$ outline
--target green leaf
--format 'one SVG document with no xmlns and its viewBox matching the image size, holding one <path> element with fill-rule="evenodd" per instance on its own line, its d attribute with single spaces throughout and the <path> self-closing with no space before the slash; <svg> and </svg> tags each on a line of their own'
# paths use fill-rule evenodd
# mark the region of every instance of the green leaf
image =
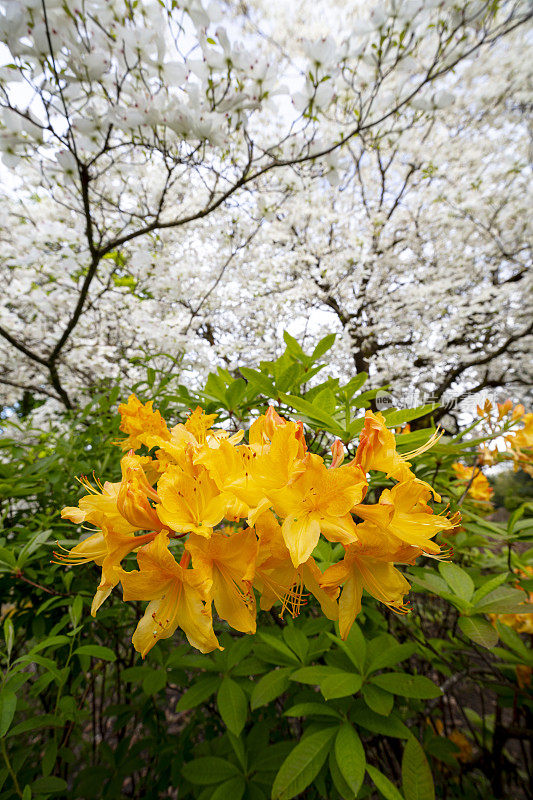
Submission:
<svg viewBox="0 0 533 800">
<path fill-rule="evenodd" d="M 326 728 L 303 737 L 287 757 L 281 766 L 275 778 L 272 790 L 272 800 L 289 800 L 304 791 L 312 782 L 319 772 L 327 757 L 336 728 Z"/>
<path fill-rule="evenodd" d="M 364 779 L 366 762 L 364 749 L 359 736 L 352 726 L 347 722 L 339 727 L 334 746 L 336 760 L 342 775 L 352 792 L 357 795 Z"/>
<path fill-rule="evenodd" d="M 3 691 L 0 695 L 0 737 L 5 736 L 11 725 L 15 713 L 17 702 L 17 698 L 15 692 Z"/>
<path fill-rule="evenodd" d="M 221 680 L 218 675 L 208 675 L 202 677 L 185 692 L 179 700 L 176 706 L 176 712 L 185 711 L 193 708 L 199 705 L 208 699 L 217 689 L 220 684 Z"/>
<path fill-rule="evenodd" d="M 279 638 L 272 634 L 262 632 L 258 634 L 258 638 L 267 645 L 275 652 L 282 656 L 284 660 L 299 666 L 299 660 L 293 651 L 282 641 Z"/>
<path fill-rule="evenodd" d="M 498 641 L 498 634 L 494 627 L 483 616 L 470 616 L 472 617 L 460 616 L 458 623 L 459 627 L 466 636 L 476 643 L 486 648 L 490 648 L 496 645 Z"/>
<path fill-rule="evenodd" d="M 357 623 L 354 623 L 345 642 L 339 637 L 332 634 L 328 633 L 329 638 L 347 655 L 358 671 L 362 674 L 364 670 L 365 661 L 367 648 L 365 639 Z"/>
<path fill-rule="evenodd" d="M 52 771 L 54 767 L 57 757 L 57 744 L 55 740 L 51 738 L 46 747 L 41 761 L 42 771 L 44 776 L 48 776 Z"/>
<path fill-rule="evenodd" d="M 246 787 L 246 783 L 243 775 L 239 775 L 223 783 L 215 789 L 215 791 L 210 796 L 210 800 L 228 800 L 229 797 L 232 800 L 241 800 L 244 794 Z"/>
<path fill-rule="evenodd" d="M 248 368 L 243 367 L 239 370 L 253 388 L 257 388 L 262 393 L 272 398 L 275 394 L 274 386 L 272 382 L 264 373 Z"/>
<path fill-rule="evenodd" d="M 390 428 L 399 426 L 406 422 L 422 417 L 430 413 L 439 407 L 440 403 L 431 403 L 412 409 L 404 409 L 396 411 L 386 412 L 384 413 L 386 426 Z"/>
<path fill-rule="evenodd" d="M 483 613 L 520 613 L 520 604 L 525 602 L 527 598 L 523 591 L 508 585 L 504 585 L 496 588 L 490 592 L 476 604 L 476 611 Z M 522 612 L 526 613 L 532 609 L 525 606 Z"/>
<path fill-rule="evenodd" d="M 240 774 L 238 767 L 225 759 L 214 757 L 202 757 L 183 765 L 182 769 L 182 773 L 187 780 L 196 785 L 210 785 L 219 783 L 233 778 Z"/>
<path fill-rule="evenodd" d="M 331 777 L 334 785 L 342 800 L 356 800 L 356 797 L 344 779 L 341 772 L 335 756 L 335 751 L 333 747 L 329 754 L 329 764 L 328 764 Z"/>
<path fill-rule="evenodd" d="M 474 593 L 475 586 L 473 581 L 466 571 L 456 564 L 448 562 L 441 562 L 438 567 L 440 573 L 457 596 L 466 602 L 470 601 Z"/>
<path fill-rule="evenodd" d="M 116 654 L 109 647 L 98 645 L 82 645 L 75 650 L 73 654 L 81 655 L 85 655 L 113 662 L 116 660 Z"/>
<path fill-rule="evenodd" d="M 65 780 L 59 777 L 53 776 L 49 776 L 45 777 L 38 777 L 32 784 L 32 791 L 37 794 L 48 794 L 62 792 L 67 788 L 67 784 Z"/>
<path fill-rule="evenodd" d="M 417 675 L 411 675 L 404 673 L 392 672 L 374 676 L 370 681 L 380 688 L 397 695 L 408 698 L 429 699 L 435 698 L 441 696 L 442 692 L 434 683 L 425 676 Z"/>
<path fill-rule="evenodd" d="M 238 683 L 228 677 L 224 677 L 217 694 L 217 703 L 219 712 L 226 726 L 235 736 L 239 736 L 246 722 L 248 705 L 246 696 Z"/>
<path fill-rule="evenodd" d="M 292 674 L 290 679 L 297 682 L 314 685 L 320 685 L 323 680 L 331 676 L 335 676 L 343 673 L 344 671 L 339 668 L 323 665 L 304 667 L 297 670 Z"/>
<path fill-rule="evenodd" d="M 299 343 L 288 331 L 284 331 L 283 336 L 285 343 L 287 347 L 287 351 L 292 355 L 300 360 L 306 361 L 307 358 Z"/>
<path fill-rule="evenodd" d="M 340 719 L 341 717 L 340 713 L 326 704 L 320 703 L 304 702 L 293 706 L 284 712 L 284 716 L 291 717 L 325 716 Z"/>
<path fill-rule="evenodd" d="M 511 650 L 517 654 L 526 663 L 532 659 L 533 655 L 533 651 L 526 647 L 519 634 L 512 628 L 500 622 L 496 623 L 497 630 L 503 643 Z"/>
<path fill-rule="evenodd" d="M 18 724 L 9 730 L 9 736 L 16 736 L 23 733 L 48 727 L 61 727 L 65 724 L 60 717 L 52 715 L 41 715 L 32 717 Z"/>
<path fill-rule="evenodd" d="M 251 700 L 250 705 L 252 710 L 267 704 L 285 692 L 289 685 L 291 673 L 295 670 L 291 667 L 276 669 L 262 677 L 255 686 L 251 696 Z"/>
<path fill-rule="evenodd" d="M 384 649 L 380 652 L 375 653 L 369 661 L 367 668 L 368 673 L 394 666 L 396 664 L 412 656 L 417 651 L 417 645 L 414 643 L 405 643 L 390 646 Z"/>
<path fill-rule="evenodd" d="M 377 714 L 363 704 L 359 707 L 354 714 L 354 719 L 357 724 L 374 733 L 401 739 L 406 739 L 410 737 L 411 733 L 408 727 L 393 713 L 387 717 Z"/>
<path fill-rule="evenodd" d="M 373 766 L 367 764 L 366 770 L 378 790 L 386 800 L 404 800 L 403 796 L 397 788 L 386 776 Z"/>
<path fill-rule="evenodd" d="M 505 582 L 509 574 L 507 571 L 505 573 L 492 577 L 476 590 L 471 601 L 475 604 L 493 590 Z"/>
<path fill-rule="evenodd" d="M 407 741 L 404 751 L 402 761 L 402 786 L 405 800 L 435 800 L 435 794 L 433 780 L 430 768 L 422 747 L 417 740 L 412 737 Z"/>
<path fill-rule="evenodd" d="M 304 661 L 307 655 L 309 648 L 309 641 L 301 629 L 292 624 L 288 624 L 283 630 L 283 637 L 288 646 L 293 650 L 301 661 Z"/>
<path fill-rule="evenodd" d="M 165 670 L 159 669 L 160 670 L 151 669 L 144 678 L 142 684 L 143 692 L 147 695 L 154 695 L 166 687 L 167 677 Z"/>
<path fill-rule="evenodd" d="M 361 688 L 362 684 L 362 677 L 357 674 L 345 672 L 340 672 L 334 675 L 331 675 L 323 679 L 320 684 L 321 692 L 326 700 L 335 699 L 353 695 L 357 693 Z"/>
<path fill-rule="evenodd" d="M 332 333 L 327 335 L 320 340 L 314 349 L 311 356 L 312 360 L 317 360 L 323 356 L 333 345 L 335 341 L 336 334 Z"/>
<path fill-rule="evenodd" d="M 227 405 L 229 409 L 234 410 L 242 400 L 246 393 L 247 385 L 243 378 L 238 378 L 230 384 L 225 394 Z"/>
<path fill-rule="evenodd" d="M 362 695 L 369 708 L 381 715 L 386 716 L 391 712 L 394 702 L 394 698 L 392 694 L 370 683 L 368 683 L 363 686 Z"/>
</svg>

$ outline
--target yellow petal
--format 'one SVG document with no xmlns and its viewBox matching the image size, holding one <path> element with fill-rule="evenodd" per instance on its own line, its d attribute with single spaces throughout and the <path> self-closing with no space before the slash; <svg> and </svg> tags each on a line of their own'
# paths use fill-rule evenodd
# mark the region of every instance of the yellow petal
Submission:
<svg viewBox="0 0 533 800">
<path fill-rule="evenodd" d="M 299 516 L 289 515 L 282 524 L 282 534 L 290 554 L 294 566 L 298 566 L 306 561 L 311 555 L 319 540 L 320 534 L 320 525 L 318 515 L 314 513 Z"/>
</svg>

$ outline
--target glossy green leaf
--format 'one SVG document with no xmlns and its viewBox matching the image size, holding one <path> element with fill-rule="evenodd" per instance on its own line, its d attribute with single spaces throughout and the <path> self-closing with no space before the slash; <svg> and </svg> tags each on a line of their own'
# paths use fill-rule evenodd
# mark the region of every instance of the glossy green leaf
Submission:
<svg viewBox="0 0 533 800">
<path fill-rule="evenodd" d="M 217 694 L 217 705 L 223 721 L 226 726 L 234 735 L 239 736 L 245 724 L 247 716 L 248 704 L 246 696 L 238 683 L 228 677 L 224 677 Z"/>
<path fill-rule="evenodd" d="M 403 796 L 396 786 L 381 772 L 373 766 L 367 764 L 366 769 L 375 786 L 383 797 L 387 800 L 404 800 Z"/>
<path fill-rule="evenodd" d="M 182 773 L 187 780 L 196 785 L 208 785 L 217 784 L 235 777 L 240 774 L 238 767 L 225 759 L 214 757 L 202 757 L 189 762 L 182 767 Z"/>
<path fill-rule="evenodd" d="M 294 671 L 292 667 L 286 667 L 273 670 L 262 677 L 255 686 L 251 696 L 250 706 L 252 710 L 267 704 L 285 692 L 289 685 L 291 675 Z"/>
<path fill-rule="evenodd" d="M 400 696 L 409 698 L 430 699 L 438 697 L 442 694 L 441 690 L 430 680 L 426 677 L 421 675 L 412 675 L 405 673 L 390 672 L 374 676 L 370 681 L 375 685 L 387 691 Z"/>
<path fill-rule="evenodd" d="M 366 762 L 364 749 L 359 736 L 351 724 L 345 722 L 339 729 L 336 736 L 334 745 L 336 761 L 343 777 L 353 793 L 357 795 L 364 779 Z"/>
<path fill-rule="evenodd" d="M 73 654 L 90 656 L 96 658 L 112 662 L 116 661 L 116 654 L 109 647 L 98 645 L 82 645 L 75 650 Z"/>
<path fill-rule="evenodd" d="M 287 757 L 281 766 L 275 778 L 272 790 L 272 800 L 289 800 L 301 793 L 310 785 L 319 772 L 327 757 L 333 738 L 336 733 L 336 728 L 325 728 L 302 738 L 296 746 Z"/>
<path fill-rule="evenodd" d="M 475 586 L 473 581 L 466 571 L 453 562 L 443 562 L 439 564 L 439 572 L 457 596 L 466 602 L 470 601 L 474 593 Z"/>
<path fill-rule="evenodd" d="M 432 775 L 427 759 L 421 746 L 417 740 L 412 737 L 407 741 L 404 751 L 402 761 L 402 786 L 405 800 L 435 800 L 435 793 Z"/>
<path fill-rule="evenodd" d="M 458 625 L 462 632 L 470 639 L 483 647 L 490 648 L 496 645 L 498 640 L 498 634 L 496 630 L 488 620 L 481 616 L 473 616 L 469 617 L 463 616 L 459 618 Z"/>
</svg>

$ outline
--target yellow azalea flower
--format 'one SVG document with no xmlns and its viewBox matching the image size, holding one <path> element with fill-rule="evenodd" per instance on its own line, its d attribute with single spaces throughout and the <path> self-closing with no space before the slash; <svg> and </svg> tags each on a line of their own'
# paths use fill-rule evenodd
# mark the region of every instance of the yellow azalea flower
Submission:
<svg viewBox="0 0 533 800">
<path fill-rule="evenodd" d="M 83 476 L 79 481 L 90 493 L 79 500 L 78 507 L 64 507 L 61 512 L 61 518 L 70 520 L 76 524 L 89 523 L 99 528 L 106 526 L 115 530 L 119 533 L 126 534 L 131 533 L 137 529 L 137 525 L 132 525 L 120 512 L 117 505 L 121 483 L 111 483 L 106 481 L 103 485 L 96 479 L 97 488 L 93 487 L 87 478 Z"/>
<path fill-rule="evenodd" d="M 234 446 L 226 439 L 222 439 L 216 448 L 204 447 L 195 458 L 195 464 L 201 464 L 206 469 L 220 491 L 227 494 L 230 514 L 225 514 L 226 518 L 240 518 L 247 517 L 251 508 L 257 507 L 265 498 L 263 492 L 251 475 L 251 470 L 256 453 L 247 445 Z"/>
<path fill-rule="evenodd" d="M 392 552 L 388 551 L 382 537 L 375 531 L 372 538 L 367 525 L 367 542 L 357 542 L 345 546 L 345 555 L 343 560 L 325 570 L 319 585 L 326 590 L 336 590 L 342 585 L 342 590 L 339 600 L 339 629 L 341 638 L 346 639 L 355 619 L 361 610 L 361 603 L 363 588 L 375 598 L 394 610 L 405 611 L 404 596 L 410 589 L 410 585 L 400 572 L 396 569 L 391 561 Z"/>
<path fill-rule="evenodd" d="M 261 446 L 256 446 L 254 450 L 256 456 L 250 464 L 250 472 L 253 479 L 265 494 L 272 490 L 282 488 L 293 481 L 306 470 L 310 457 L 302 446 L 300 435 L 300 427 L 292 422 L 288 422 L 275 428 L 270 443 L 266 442 Z"/>
<path fill-rule="evenodd" d="M 523 405 L 522 404 L 518 404 L 513 410 L 512 416 L 512 420 L 515 420 L 521 418 L 525 413 L 525 409 Z"/>
<path fill-rule="evenodd" d="M 149 498 L 157 502 L 160 498 L 149 483 L 143 468 L 141 459 L 131 450 L 121 460 L 122 479 L 118 495 L 117 506 L 122 516 L 138 529 L 161 531 L 162 525 L 156 512 L 149 502 Z"/>
<path fill-rule="evenodd" d="M 249 442 L 252 446 L 256 445 L 260 447 L 272 441 L 273 435 L 278 428 L 287 424 L 287 421 L 277 413 L 273 406 L 269 406 L 267 412 L 254 421 L 249 430 Z"/>
<path fill-rule="evenodd" d="M 281 618 L 287 610 L 294 619 L 306 601 L 305 589 L 317 599 L 325 616 L 332 620 L 338 619 L 338 605 L 335 601 L 339 593 L 338 589 L 328 593 L 319 585 L 323 575 L 312 557 L 298 567 L 294 567 L 282 535 L 280 526 L 271 512 L 266 512 L 256 521 L 256 532 L 260 538 L 256 564 L 254 586 L 260 593 L 260 608 L 268 612 L 277 601 L 281 604 Z"/>
<path fill-rule="evenodd" d="M 270 491 L 268 495 L 276 514 L 283 519 L 282 534 L 291 556 L 293 564 L 297 566 L 307 561 L 318 542 L 321 531 L 329 541 L 339 541 L 346 544 L 357 539 L 355 524 L 350 513 L 351 508 L 362 500 L 367 488 L 366 478 L 359 467 L 350 465 L 328 470 L 323 463 L 313 461 L 303 474 L 292 483 L 282 489 Z"/>
<path fill-rule="evenodd" d="M 459 518 L 458 513 L 450 518 L 435 514 L 427 504 L 430 492 L 422 482 L 412 479 L 403 483 L 398 483 L 391 489 L 384 489 L 377 504 L 362 504 L 355 506 L 353 510 L 356 515 L 389 533 L 406 544 L 418 547 L 426 554 L 439 554 L 441 547 L 431 540 L 438 532 L 452 529 L 458 524 Z"/>
<path fill-rule="evenodd" d="M 120 571 L 117 578 L 122 582 L 124 600 L 149 600 L 145 613 L 138 624 L 132 639 L 134 647 L 144 657 L 159 639 L 169 638 L 179 626 L 184 632 L 191 645 L 204 653 L 221 648 L 213 631 L 209 597 L 211 582 L 194 570 L 186 569 L 187 554 L 179 565 L 168 548 L 168 532 L 164 530 L 157 534 L 151 543 L 141 549 L 137 555 L 139 571 L 133 572 Z"/>
<path fill-rule="evenodd" d="M 493 490 L 487 479 L 483 474 L 478 466 L 474 467 L 468 467 L 459 463 L 454 463 L 452 467 L 458 480 L 468 485 L 474 474 L 474 477 L 468 489 L 467 494 L 474 500 L 489 503 Z"/>
<path fill-rule="evenodd" d="M 233 628 L 244 633 L 255 633 L 256 627 L 255 597 L 251 588 L 254 576 L 257 551 L 257 539 L 253 530 L 249 529 L 234 533 L 230 527 L 224 533 L 215 531 L 208 540 L 192 533 L 185 545 L 191 555 L 194 571 L 212 583 L 211 593 L 217 613 L 223 619 Z"/>
<path fill-rule="evenodd" d="M 94 617 L 97 610 L 109 595 L 112 589 L 121 580 L 116 569 L 124 558 L 131 552 L 153 540 L 155 533 L 150 533 L 138 536 L 122 533 L 110 527 L 106 527 L 85 539 L 69 551 L 62 553 L 54 553 L 58 563 L 73 565 L 79 565 L 84 563 L 93 562 L 102 567 L 101 581 L 97 589 L 91 608 L 91 613 Z"/>
<path fill-rule="evenodd" d="M 533 413 L 523 414 L 522 420 L 525 426 L 505 437 L 507 444 L 510 448 L 515 470 L 521 468 L 526 472 L 533 477 Z"/>
<path fill-rule="evenodd" d="M 164 440 L 170 439 L 170 435 L 166 424 L 158 411 L 153 411 L 153 401 L 142 404 L 133 393 L 128 399 L 127 403 L 119 405 L 119 412 L 121 416 L 120 430 L 128 435 L 126 439 L 119 443 L 123 450 L 136 450 L 142 445 L 147 443 L 147 437 L 156 436 Z"/>
<path fill-rule="evenodd" d="M 204 468 L 196 477 L 186 473 L 180 468 L 176 466 L 170 466 L 160 479 L 157 486 L 160 503 L 157 507 L 157 512 L 162 524 L 179 533 L 193 532 L 207 537 L 211 535 L 213 527 L 223 519 L 228 499 L 226 495 L 220 493 L 215 483 Z"/>
<path fill-rule="evenodd" d="M 207 415 L 199 405 L 188 417 L 185 423 L 185 429 L 192 434 L 199 445 L 205 444 L 207 437 L 207 432 L 212 426 L 218 414 Z"/>
</svg>

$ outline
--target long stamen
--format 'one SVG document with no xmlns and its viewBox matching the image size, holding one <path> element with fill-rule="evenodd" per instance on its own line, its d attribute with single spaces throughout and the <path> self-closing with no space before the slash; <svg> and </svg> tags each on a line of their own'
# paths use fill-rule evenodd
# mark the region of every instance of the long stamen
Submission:
<svg viewBox="0 0 533 800">
<path fill-rule="evenodd" d="M 444 434 L 444 429 L 437 429 L 428 440 L 427 442 L 415 450 L 404 453 L 401 455 L 402 459 L 407 460 L 414 458 L 420 455 L 428 450 L 436 444 Z"/>
</svg>

